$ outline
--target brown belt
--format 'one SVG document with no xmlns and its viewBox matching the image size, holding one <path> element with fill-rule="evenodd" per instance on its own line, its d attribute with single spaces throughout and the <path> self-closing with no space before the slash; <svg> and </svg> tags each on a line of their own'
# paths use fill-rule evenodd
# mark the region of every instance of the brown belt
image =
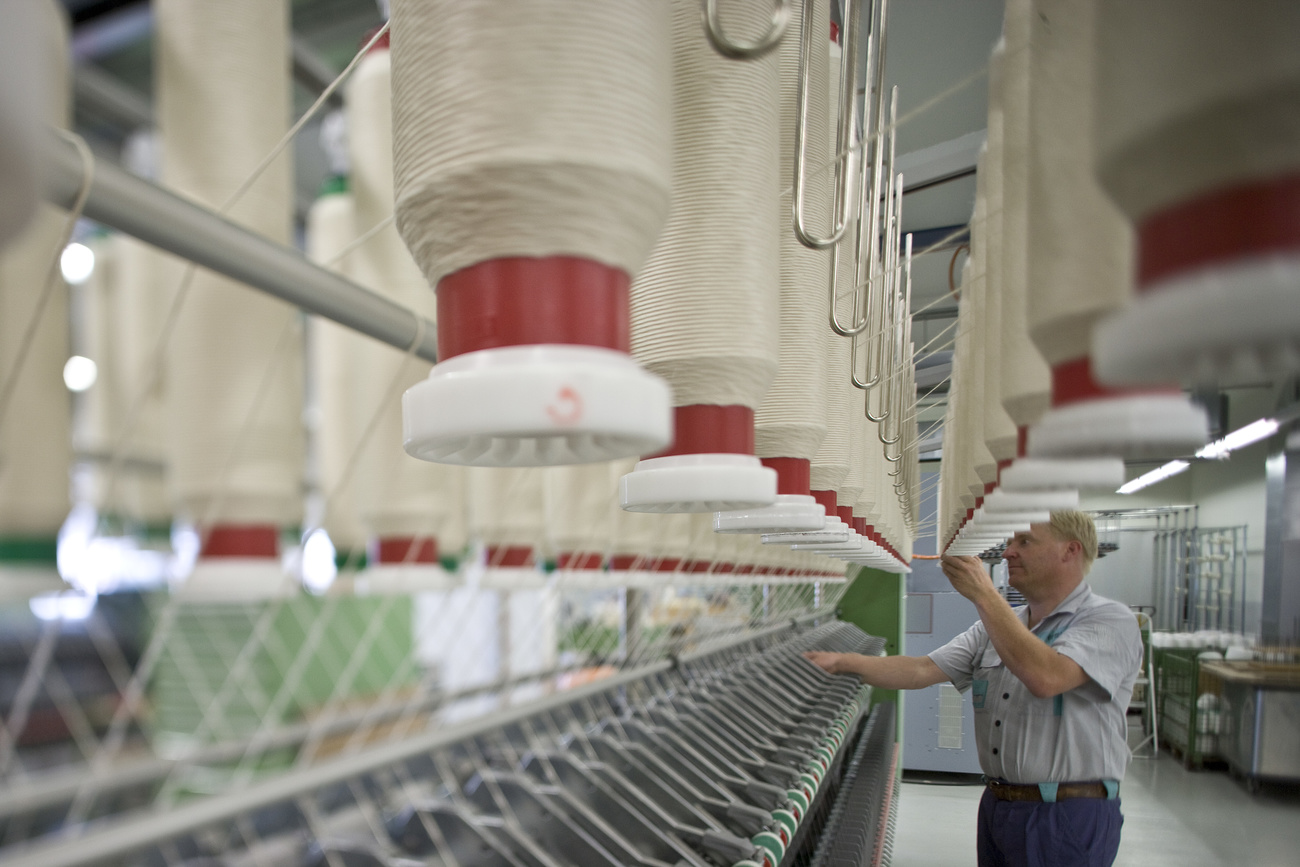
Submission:
<svg viewBox="0 0 1300 867">
<path fill-rule="evenodd" d="M 1044 800 L 1039 784 L 1014 784 L 989 780 L 987 786 L 997 799 L 1007 801 L 1026 801 L 1041 802 Z M 1095 798 L 1104 799 L 1108 797 L 1107 789 L 1100 780 L 1092 782 L 1068 782 L 1057 784 L 1056 801 L 1073 798 Z"/>
</svg>

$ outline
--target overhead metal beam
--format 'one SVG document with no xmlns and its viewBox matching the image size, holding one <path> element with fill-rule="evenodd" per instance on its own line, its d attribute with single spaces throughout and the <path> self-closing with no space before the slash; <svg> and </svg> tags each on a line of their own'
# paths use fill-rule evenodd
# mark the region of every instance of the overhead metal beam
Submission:
<svg viewBox="0 0 1300 867">
<path fill-rule="evenodd" d="M 190 201 L 135 176 L 103 160 L 96 160 L 93 180 L 83 213 L 86 217 L 119 230 L 166 251 L 279 298 L 307 312 L 319 315 L 405 351 L 420 336 L 414 354 L 429 361 L 436 361 L 436 328 L 432 322 L 404 307 L 307 260 L 299 251 L 272 241 Z M 46 147 L 45 195 L 47 200 L 66 209 L 76 200 L 83 178 L 82 159 L 74 143 L 50 133 Z"/>
<path fill-rule="evenodd" d="M 149 99 L 91 64 L 78 64 L 74 72 L 74 95 L 76 106 L 128 130 L 151 126 L 153 122 L 152 106 Z"/>
</svg>

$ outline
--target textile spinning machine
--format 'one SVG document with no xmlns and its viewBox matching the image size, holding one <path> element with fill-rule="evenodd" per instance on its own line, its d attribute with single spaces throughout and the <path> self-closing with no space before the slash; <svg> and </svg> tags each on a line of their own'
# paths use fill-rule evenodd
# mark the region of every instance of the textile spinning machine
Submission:
<svg viewBox="0 0 1300 867">
<path fill-rule="evenodd" d="M 888 863 L 897 766 L 893 704 L 870 706 L 871 690 L 849 677 L 828 675 L 802 657 L 810 649 L 882 655 L 885 642 L 845 623 L 806 616 L 720 645 L 623 672 L 521 707 L 273 776 L 244 788 L 157 813 L 149 811 L 83 827 L 81 835 L 47 838 L 4 862 L 15 865 L 184 865 L 188 867 L 413 867 L 417 865 L 461 865 L 465 867 L 566 867 L 690 865 L 860 865 Z M 4 832 L 18 833 L 24 817 L 10 816 Z"/>
</svg>

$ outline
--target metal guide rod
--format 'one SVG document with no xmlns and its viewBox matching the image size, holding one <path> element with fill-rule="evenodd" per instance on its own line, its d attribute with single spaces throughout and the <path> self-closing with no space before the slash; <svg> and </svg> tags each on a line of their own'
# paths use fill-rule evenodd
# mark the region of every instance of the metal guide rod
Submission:
<svg viewBox="0 0 1300 867">
<path fill-rule="evenodd" d="M 461 723 L 280 775 L 237 791 L 212 796 L 163 812 L 143 815 L 100 828 L 93 828 L 77 838 L 38 842 L 0 860 L 0 867 L 85 867 L 117 859 L 178 836 L 233 819 L 240 814 L 277 804 L 456 744 L 654 676 L 672 671 L 684 662 L 701 659 L 727 648 L 716 647 L 684 657 L 647 664 L 567 691 Z M 809 613 L 745 636 L 734 644 L 796 628 L 800 624 L 831 615 L 827 611 Z"/>
<path fill-rule="evenodd" d="M 83 213 L 86 217 L 112 227 L 177 256 L 272 295 L 310 313 L 317 314 L 406 352 L 419 334 L 418 321 L 424 325 L 415 354 L 431 362 L 437 362 L 435 324 L 408 309 L 307 260 L 298 251 L 265 238 L 205 208 L 102 160 L 95 160 L 93 179 Z M 52 133 L 46 138 L 44 191 L 47 201 L 64 208 L 73 205 L 84 178 L 81 156 L 72 141 Z"/>
</svg>

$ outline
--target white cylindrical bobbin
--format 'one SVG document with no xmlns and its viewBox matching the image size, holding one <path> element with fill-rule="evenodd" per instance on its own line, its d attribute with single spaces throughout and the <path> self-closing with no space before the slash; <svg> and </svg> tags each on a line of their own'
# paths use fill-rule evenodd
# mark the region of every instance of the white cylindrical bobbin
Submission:
<svg viewBox="0 0 1300 867">
<path fill-rule="evenodd" d="M 404 397 L 405 447 L 415 457 L 438 462 L 495 466 L 532 466 L 589 462 L 654 451 L 670 441 L 669 390 L 664 382 L 640 369 L 630 357 L 628 286 L 645 261 L 667 216 L 670 200 L 671 68 L 669 12 L 662 0 L 569 0 L 541 5 L 520 0 L 398 0 L 392 4 L 393 116 L 397 227 L 437 296 L 439 365 Z"/>
</svg>

